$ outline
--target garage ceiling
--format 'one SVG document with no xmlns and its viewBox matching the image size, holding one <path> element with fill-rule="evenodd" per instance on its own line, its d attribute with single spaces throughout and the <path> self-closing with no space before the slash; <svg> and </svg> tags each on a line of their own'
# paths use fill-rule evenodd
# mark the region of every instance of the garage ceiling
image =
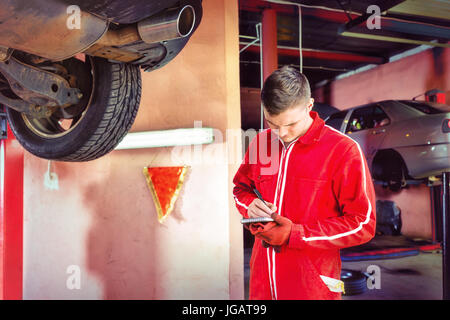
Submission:
<svg viewBox="0 0 450 320">
<path fill-rule="evenodd" d="M 256 25 L 262 21 L 262 11 L 266 8 L 272 8 L 277 11 L 278 55 L 280 65 L 289 64 L 299 66 L 299 12 L 297 4 L 301 6 L 302 18 L 302 35 L 303 71 L 310 80 L 312 87 L 319 86 L 338 76 L 365 66 L 387 63 L 392 56 L 423 45 L 430 45 L 438 50 L 449 47 L 450 33 L 450 1 L 442 0 L 352 0 L 291 0 L 287 1 L 239 0 L 239 17 L 240 43 L 241 49 L 256 38 Z M 260 88 L 260 67 L 259 44 L 255 43 L 240 54 L 241 86 Z M 365 13 L 370 5 L 377 5 L 381 10 L 381 29 L 367 29 L 366 21 L 372 13 Z M 283 4 L 288 1 L 294 4 Z"/>
</svg>

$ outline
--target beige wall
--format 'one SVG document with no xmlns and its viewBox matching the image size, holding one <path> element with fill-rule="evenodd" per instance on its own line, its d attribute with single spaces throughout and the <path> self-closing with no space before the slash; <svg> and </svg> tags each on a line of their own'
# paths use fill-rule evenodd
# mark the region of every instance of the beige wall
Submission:
<svg viewBox="0 0 450 320">
<path fill-rule="evenodd" d="M 192 162 L 187 158 L 172 158 L 173 148 L 156 148 L 126 151 L 115 151 L 100 159 L 87 163 L 53 163 L 53 170 L 59 177 L 59 190 L 51 191 L 44 188 L 43 183 L 48 161 L 25 154 L 24 207 L 24 299 L 243 299 L 243 273 L 242 228 L 239 223 L 239 216 L 232 200 L 230 183 L 238 164 L 224 161 L 216 165 L 207 155 L 203 163 Z M 238 30 L 238 12 L 237 1 L 209 0 L 204 2 L 204 16 L 201 25 L 179 56 L 161 70 L 143 74 L 143 97 L 136 121 L 131 131 L 141 131 L 193 127 L 196 120 L 203 122 L 203 126 L 218 129 L 225 136 L 226 129 L 240 128 Z M 172 214 L 161 225 L 157 220 L 157 214 L 141 169 L 146 165 L 158 166 L 189 165 L 189 170 Z M 81 290 L 70 290 L 66 288 L 67 268 L 71 265 L 79 266 L 81 273 Z M 203 147 L 212 153 L 228 146 L 226 141 Z M 229 141 L 231 149 L 241 141 Z"/>
</svg>

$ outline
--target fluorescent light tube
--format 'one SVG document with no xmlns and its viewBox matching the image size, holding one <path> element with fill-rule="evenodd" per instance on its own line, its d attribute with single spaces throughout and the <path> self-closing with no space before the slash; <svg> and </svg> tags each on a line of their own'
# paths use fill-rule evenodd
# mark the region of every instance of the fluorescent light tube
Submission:
<svg viewBox="0 0 450 320">
<path fill-rule="evenodd" d="M 180 146 L 187 145 L 208 144 L 214 142 L 214 137 L 213 128 L 182 128 L 184 129 L 179 129 L 155 131 L 128 133 L 120 143 L 116 146 L 115 150 L 150 148 L 161 147 Z"/>
</svg>

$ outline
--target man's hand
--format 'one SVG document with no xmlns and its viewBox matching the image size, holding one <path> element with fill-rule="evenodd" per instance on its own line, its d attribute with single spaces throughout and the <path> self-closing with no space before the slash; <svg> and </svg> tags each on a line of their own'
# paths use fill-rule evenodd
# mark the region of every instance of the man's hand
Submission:
<svg viewBox="0 0 450 320">
<path fill-rule="evenodd" d="M 270 217 L 272 213 L 276 212 L 277 209 L 276 206 L 271 203 L 267 202 L 266 201 L 267 205 L 262 201 L 257 198 L 249 205 L 247 213 L 250 218 L 265 217 Z"/>
<path fill-rule="evenodd" d="M 281 246 L 288 242 L 292 227 L 292 221 L 285 217 L 278 215 L 277 213 L 273 213 L 271 216 L 276 224 L 276 225 L 272 227 L 266 231 L 254 234 L 256 237 L 261 239 L 267 243 L 272 246 Z"/>
</svg>

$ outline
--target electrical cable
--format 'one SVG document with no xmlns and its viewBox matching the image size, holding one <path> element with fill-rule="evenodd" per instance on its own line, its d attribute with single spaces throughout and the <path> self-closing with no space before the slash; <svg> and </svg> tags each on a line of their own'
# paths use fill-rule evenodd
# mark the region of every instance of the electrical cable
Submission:
<svg viewBox="0 0 450 320">
<path fill-rule="evenodd" d="M 267 0 L 268 2 L 272 2 L 282 4 L 295 5 L 298 7 L 298 11 L 299 19 L 298 17 L 299 29 L 299 70 L 301 74 L 303 71 L 303 62 L 302 43 L 302 23 L 301 4 L 287 1 L 283 1 Z"/>
</svg>

